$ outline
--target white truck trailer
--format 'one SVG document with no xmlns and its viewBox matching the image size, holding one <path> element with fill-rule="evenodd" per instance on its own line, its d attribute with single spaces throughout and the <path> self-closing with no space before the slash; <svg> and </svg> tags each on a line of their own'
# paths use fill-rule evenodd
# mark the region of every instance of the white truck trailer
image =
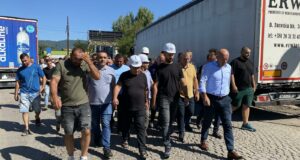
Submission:
<svg viewBox="0 0 300 160">
<path fill-rule="evenodd" d="M 144 46 L 149 46 L 151 57 L 155 57 L 161 52 L 163 44 L 167 42 L 171 42 L 175 44 L 179 52 L 189 50 L 193 51 L 193 63 L 199 66 L 205 63 L 207 53 L 210 48 L 227 48 L 230 53 L 230 59 L 240 56 L 240 51 L 243 46 L 249 46 L 252 50 L 251 58 L 254 64 L 255 70 L 255 75 L 258 86 L 256 93 L 256 105 L 295 103 L 300 103 L 300 4 L 300 0 L 195 0 L 163 17 L 137 33 L 135 44 L 135 50 L 138 51 Z"/>
</svg>

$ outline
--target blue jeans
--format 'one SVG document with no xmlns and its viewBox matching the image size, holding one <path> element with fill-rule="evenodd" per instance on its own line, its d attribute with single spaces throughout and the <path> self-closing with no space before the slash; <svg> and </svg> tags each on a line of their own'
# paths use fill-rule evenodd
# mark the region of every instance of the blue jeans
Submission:
<svg viewBox="0 0 300 160">
<path fill-rule="evenodd" d="M 191 118 L 194 114 L 195 108 L 195 104 L 194 97 L 193 97 L 189 99 L 189 103 L 188 106 L 185 106 L 185 116 L 184 120 L 185 122 L 185 126 L 188 126 L 190 122 Z M 178 102 L 183 101 L 184 104 L 184 100 L 183 98 L 179 98 L 182 99 Z"/>
<path fill-rule="evenodd" d="M 91 105 L 92 117 L 92 133 L 94 137 L 95 141 L 100 141 L 101 131 L 100 126 L 100 122 L 101 120 L 102 129 L 102 133 L 101 142 L 105 150 L 106 149 L 110 149 L 111 127 L 110 129 L 110 127 L 111 115 L 113 114 L 105 113 L 105 109 L 108 107 L 112 107 L 111 104 L 105 104 L 103 105 Z"/>
<path fill-rule="evenodd" d="M 45 92 L 44 96 L 46 96 L 44 98 L 45 102 L 43 103 L 45 103 L 45 107 L 47 107 L 49 103 L 49 98 L 50 90 L 50 86 L 46 84 L 45 87 Z"/>
<path fill-rule="evenodd" d="M 234 139 L 232 130 L 231 119 L 232 114 L 231 103 L 231 98 L 228 96 L 222 97 L 224 98 L 219 98 L 215 96 L 211 95 L 208 94 L 211 104 L 209 107 L 205 106 L 204 112 L 204 118 L 202 126 L 201 137 L 201 142 L 207 140 L 209 128 L 212 122 L 213 117 L 215 113 L 215 112 L 219 115 L 222 122 L 224 132 L 224 136 L 225 142 L 227 149 L 229 152 L 234 150 Z"/>
<path fill-rule="evenodd" d="M 20 96 L 20 101 L 19 105 L 20 111 L 21 113 L 25 113 L 29 112 L 31 106 L 32 108 L 35 112 L 35 113 L 39 113 L 41 112 L 40 101 L 41 97 L 40 99 L 40 94 L 39 92 L 33 93 L 22 93 L 21 91 Z"/>
</svg>

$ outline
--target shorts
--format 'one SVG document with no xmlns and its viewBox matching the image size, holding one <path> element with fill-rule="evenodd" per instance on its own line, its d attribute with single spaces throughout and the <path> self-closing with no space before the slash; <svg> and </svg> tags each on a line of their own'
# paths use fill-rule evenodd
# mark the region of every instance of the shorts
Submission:
<svg viewBox="0 0 300 160">
<path fill-rule="evenodd" d="M 91 111 L 89 103 L 86 103 L 81 105 L 75 106 L 63 106 L 61 109 L 61 123 L 66 135 L 71 135 L 76 131 L 83 131 L 87 129 L 91 129 Z"/>
<path fill-rule="evenodd" d="M 237 93 L 233 94 L 231 94 L 232 100 L 232 105 L 236 107 L 240 107 L 242 104 L 248 106 L 248 107 L 252 105 L 253 98 L 254 96 L 254 92 L 252 88 L 248 88 L 243 90 L 242 90 Z"/>
<path fill-rule="evenodd" d="M 36 112 L 36 113 L 40 113 L 41 111 L 40 102 L 41 100 L 39 92 L 35 92 L 37 93 L 20 93 L 20 101 L 19 105 L 20 111 L 21 113 L 25 113 L 29 112 L 29 110 L 32 106 L 32 110 Z"/>
</svg>

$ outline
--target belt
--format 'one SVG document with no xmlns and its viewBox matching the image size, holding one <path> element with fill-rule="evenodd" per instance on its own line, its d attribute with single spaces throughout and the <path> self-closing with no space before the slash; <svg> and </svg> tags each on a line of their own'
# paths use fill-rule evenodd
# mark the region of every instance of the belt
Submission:
<svg viewBox="0 0 300 160">
<path fill-rule="evenodd" d="M 215 99 L 220 100 L 226 97 L 227 97 L 227 95 L 223 96 L 216 96 L 211 94 L 207 94 L 208 96 Z"/>
</svg>

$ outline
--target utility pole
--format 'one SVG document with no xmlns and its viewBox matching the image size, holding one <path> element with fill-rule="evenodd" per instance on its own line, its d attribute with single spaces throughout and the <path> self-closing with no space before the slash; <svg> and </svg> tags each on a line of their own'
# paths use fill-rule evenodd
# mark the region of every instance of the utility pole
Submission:
<svg viewBox="0 0 300 160">
<path fill-rule="evenodd" d="M 70 48 L 69 43 L 69 18 L 67 15 L 67 24 L 66 28 L 67 36 L 67 54 L 69 57 L 69 46 Z"/>
</svg>

